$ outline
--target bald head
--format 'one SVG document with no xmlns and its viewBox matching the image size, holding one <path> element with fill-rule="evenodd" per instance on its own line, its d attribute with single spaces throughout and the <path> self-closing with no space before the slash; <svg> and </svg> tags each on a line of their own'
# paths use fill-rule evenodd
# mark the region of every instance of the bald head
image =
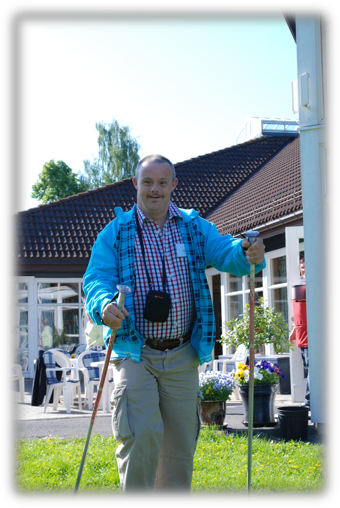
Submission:
<svg viewBox="0 0 340 508">
<path fill-rule="evenodd" d="M 140 171 L 142 166 L 146 166 L 150 163 L 167 164 L 171 167 L 173 175 L 173 182 L 176 178 L 175 168 L 174 166 L 170 160 L 163 156 L 158 154 L 153 154 L 145 157 L 141 160 L 139 162 L 136 168 L 135 173 L 135 177 L 138 182 L 138 180 Z"/>
</svg>

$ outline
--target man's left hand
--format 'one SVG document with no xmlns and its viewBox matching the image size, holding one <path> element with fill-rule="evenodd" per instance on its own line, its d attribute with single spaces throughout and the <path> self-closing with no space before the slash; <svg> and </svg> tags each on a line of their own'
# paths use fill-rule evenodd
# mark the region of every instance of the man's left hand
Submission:
<svg viewBox="0 0 340 508">
<path fill-rule="evenodd" d="M 249 241 L 245 238 L 240 245 L 246 249 L 247 249 L 246 254 L 247 260 L 251 263 L 261 265 L 263 262 L 265 250 L 265 247 L 261 238 L 256 238 L 256 240 L 254 244 L 250 245 Z"/>
</svg>

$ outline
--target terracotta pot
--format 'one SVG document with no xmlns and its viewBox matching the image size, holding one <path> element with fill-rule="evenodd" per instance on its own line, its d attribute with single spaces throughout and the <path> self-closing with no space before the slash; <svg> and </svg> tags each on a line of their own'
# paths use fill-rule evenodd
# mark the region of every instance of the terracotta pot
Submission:
<svg viewBox="0 0 340 508">
<path fill-rule="evenodd" d="M 201 414 L 200 412 L 201 419 L 201 423 L 206 425 L 210 425 L 215 424 L 219 426 L 223 426 L 224 421 L 226 413 L 226 401 L 201 401 Z"/>
<path fill-rule="evenodd" d="M 273 384 L 263 385 L 259 384 L 254 386 L 254 401 L 253 422 L 253 426 L 261 427 L 277 425 L 274 416 L 274 408 L 275 396 L 278 384 Z M 244 410 L 244 424 L 248 425 L 248 403 L 249 385 L 238 385 L 239 391 L 242 399 Z"/>
</svg>

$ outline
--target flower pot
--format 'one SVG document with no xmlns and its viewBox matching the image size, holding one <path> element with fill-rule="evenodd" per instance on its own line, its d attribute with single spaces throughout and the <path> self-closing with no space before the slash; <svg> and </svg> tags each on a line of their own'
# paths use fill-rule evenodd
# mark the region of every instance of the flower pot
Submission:
<svg viewBox="0 0 340 508">
<path fill-rule="evenodd" d="M 201 417 L 201 423 L 204 425 L 210 425 L 215 424 L 219 426 L 223 426 L 224 421 L 226 413 L 226 401 L 201 401 L 201 411 L 200 415 Z"/>
<path fill-rule="evenodd" d="M 299 441 L 297 440 L 308 441 L 308 409 L 304 407 L 292 406 L 282 406 L 277 408 L 278 410 L 278 419 L 280 431 L 280 435 L 281 439 L 288 440 L 286 441 L 293 440 Z"/>
<path fill-rule="evenodd" d="M 264 385 L 258 384 L 254 386 L 254 396 L 253 427 L 261 427 L 277 425 L 277 422 L 274 417 L 274 404 L 276 391 L 278 385 L 274 384 Z M 247 426 L 248 425 L 249 397 L 249 385 L 238 385 L 244 408 L 244 419 L 243 423 Z"/>
</svg>

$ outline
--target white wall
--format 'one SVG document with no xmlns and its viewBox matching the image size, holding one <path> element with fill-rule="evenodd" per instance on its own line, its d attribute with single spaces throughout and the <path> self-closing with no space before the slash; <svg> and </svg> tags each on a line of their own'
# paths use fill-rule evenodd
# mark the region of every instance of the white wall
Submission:
<svg viewBox="0 0 340 508">
<path fill-rule="evenodd" d="M 325 290 L 325 254 L 324 247 L 327 236 L 325 232 L 327 225 L 325 221 L 327 204 L 327 199 L 325 153 L 326 148 L 325 131 L 325 115 L 323 107 L 320 19 L 312 16 L 307 17 L 297 16 L 296 21 L 297 51 L 297 61 L 299 84 L 303 74 L 308 73 L 308 86 L 309 104 L 307 108 L 299 102 L 301 165 L 304 221 L 306 284 L 307 312 L 308 343 L 310 366 L 311 415 L 312 422 L 326 423 L 324 402 L 326 390 L 322 366 L 325 366 L 326 351 L 325 322 L 325 304 L 327 296 Z"/>
</svg>

